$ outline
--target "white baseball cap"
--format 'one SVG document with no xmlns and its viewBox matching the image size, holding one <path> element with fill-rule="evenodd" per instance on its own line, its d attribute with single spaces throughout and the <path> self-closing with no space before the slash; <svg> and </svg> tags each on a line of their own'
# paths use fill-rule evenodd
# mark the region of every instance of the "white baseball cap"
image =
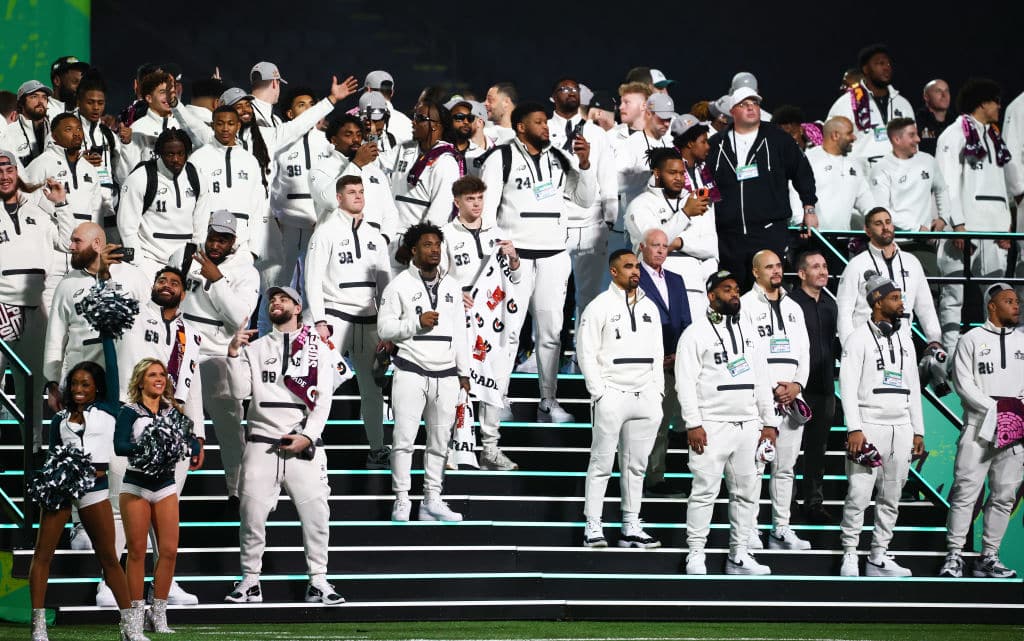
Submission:
<svg viewBox="0 0 1024 641">
<path fill-rule="evenodd" d="M 359 111 L 362 116 L 374 120 L 382 120 L 389 115 L 389 110 L 386 99 L 379 92 L 364 92 L 359 99 Z"/>
<path fill-rule="evenodd" d="M 647 106 L 648 110 L 660 118 L 668 120 L 676 118 L 679 115 L 675 112 L 674 101 L 666 94 L 660 94 L 656 93 L 651 95 L 647 101 Z"/>
<path fill-rule="evenodd" d="M 668 79 L 661 70 L 651 68 L 650 72 L 652 83 L 656 88 L 662 89 L 676 82 L 676 80 Z"/>
<path fill-rule="evenodd" d="M 756 92 L 758 91 L 758 82 L 754 74 L 747 72 L 739 72 L 733 76 L 730 88 L 730 92 L 733 92 L 741 87 L 748 87 L 752 89 Z"/>
<path fill-rule="evenodd" d="M 37 80 L 30 80 L 23 83 L 19 88 L 17 92 L 17 100 L 21 100 L 24 96 L 41 91 L 47 95 L 48 97 L 53 95 L 52 90 Z"/>
<path fill-rule="evenodd" d="M 220 97 L 220 101 L 222 105 L 232 106 L 243 99 L 253 101 L 254 97 L 243 89 L 236 87 L 232 87 L 223 92 Z"/>
<path fill-rule="evenodd" d="M 383 70 L 376 70 L 368 73 L 365 79 L 363 88 L 378 90 L 382 89 L 382 85 L 385 83 L 390 83 L 392 90 L 394 86 L 394 80 L 391 74 Z"/>
<path fill-rule="evenodd" d="M 692 114 L 686 113 L 678 116 L 672 123 L 670 129 L 671 135 L 674 137 L 678 137 L 683 135 L 693 127 L 701 124 L 699 119 Z"/>
<path fill-rule="evenodd" d="M 733 91 L 730 97 L 730 102 L 729 107 L 730 111 L 739 103 L 749 98 L 755 98 L 759 104 L 762 99 L 755 89 L 746 86 L 742 86 Z"/>
<path fill-rule="evenodd" d="M 273 80 L 278 80 L 284 84 L 289 84 L 281 75 L 277 66 L 272 62 L 261 61 L 252 67 L 250 74 L 250 81 L 253 85 L 257 82 Z"/>
<path fill-rule="evenodd" d="M 236 216 L 226 209 L 219 209 L 211 213 L 208 225 L 208 229 L 217 232 L 235 235 L 237 226 Z"/>
</svg>

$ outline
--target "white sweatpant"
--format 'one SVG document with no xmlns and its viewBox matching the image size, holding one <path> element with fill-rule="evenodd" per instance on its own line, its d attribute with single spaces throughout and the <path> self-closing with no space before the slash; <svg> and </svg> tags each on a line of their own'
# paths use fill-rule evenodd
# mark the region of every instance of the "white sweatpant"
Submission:
<svg viewBox="0 0 1024 641">
<path fill-rule="evenodd" d="M 266 226 L 266 245 L 255 264 L 260 274 L 260 290 L 261 296 L 270 286 L 290 286 L 293 274 L 283 274 L 284 254 L 282 233 L 280 225 L 273 216 Z M 258 320 L 259 336 L 270 332 L 272 325 L 269 319 L 267 301 L 261 299 L 258 311 Z"/>
<path fill-rule="evenodd" d="M 862 429 L 867 441 L 876 447 L 883 461 L 882 466 L 873 469 L 846 459 L 846 471 L 848 478 L 848 488 L 841 525 L 841 544 L 845 550 L 857 549 L 864 520 L 864 513 L 870 502 L 873 489 L 877 487 L 873 536 L 871 550 L 887 550 L 893 536 L 893 529 L 897 520 L 901 493 L 909 473 L 913 443 L 913 430 L 910 424 L 894 425 L 883 425 L 864 423 Z"/>
<path fill-rule="evenodd" d="M 407 494 L 411 486 L 410 474 L 413 448 L 421 417 L 426 425 L 426 448 L 424 454 L 424 495 L 441 495 L 445 462 L 454 423 L 459 389 L 458 377 L 452 376 L 440 378 L 429 377 L 395 368 L 392 389 L 392 403 L 395 415 L 391 461 L 393 492 Z"/>
<path fill-rule="evenodd" d="M 688 462 L 689 468 L 693 475 L 692 487 L 687 507 L 687 546 L 691 550 L 704 550 L 710 529 L 715 500 L 720 493 L 722 474 L 725 473 L 729 495 L 730 551 L 734 554 L 746 549 L 751 516 L 757 502 L 753 494 L 756 477 L 755 454 L 762 428 L 761 422 L 757 420 L 723 423 L 706 421 L 702 427 L 706 431 L 707 443 L 703 454 L 696 454 L 693 449 L 689 449 Z"/>
<path fill-rule="evenodd" d="M 220 450 L 220 454 L 225 476 L 226 489 L 229 496 L 238 496 L 239 470 L 244 442 L 244 434 L 241 423 L 243 412 L 242 401 L 232 398 L 229 387 L 229 374 L 226 356 L 202 356 L 199 365 L 203 383 L 203 403 L 206 412 L 211 418 Z"/>
<path fill-rule="evenodd" d="M 649 488 L 664 481 L 668 444 L 668 432 L 674 420 L 678 430 L 682 424 L 679 403 L 675 385 L 675 378 L 673 370 L 669 369 L 664 372 L 665 382 L 665 393 L 661 403 L 661 417 L 658 429 L 647 464 L 644 486 Z"/>
<path fill-rule="evenodd" d="M 280 257 L 281 261 L 279 280 L 284 282 L 278 285 L 295 283 L 300 286 L 296 289 L 302 290 L 304 286 L 304 277 L 303 273 L 305 257 L 313 231 L 313 227 L 298 227 L 285 223 L 281 223 L 280 228 L 282 244 L 281 254 L 274 254 Z"/>
<path fill-rule="evenodd" d="M 984 507 L 984 522 L 982 540 L 982 554 L 998 554 L 999 549 L 1014 507 L 1018 490 L 1024 477 L 1024 445 L 1019 444 L 1001 449 L 978 439 L 978 426 L 967 425 L 960 436 L 954 468 L 954 479 L 949 498 L 950 508 L 947 521 L 947 547 L 951 550 L 962 550 L 974 516 L 974 507 L 988 479 L 989 496 Z"/>
<path fill-rule="evenodd" d="M 943 348 L 952 355 L 960 335 L 960 327 L 964 297 L 964 285 L 943 285 L 940 290 L 938 305 L 938 314 L 942 332 Z M 971 274 L 975 277 L 989 277 L 1000 278 L 1005 276 L 1007 267 L 1007 251 L 999 248 L 994 240 L 972 240 L 977 247 L 971 259 Z M 937 257 L 938 268 L 943 276 L 964 276 L 962 252 L 955 249 L 952 241 L 946 241 L 940 244 Z"/>
<path fill-rule="evenodd" d="M 603 222 L 585 227 L 567 227 L 566 247 L 570 258 L 575 287 L 575 326 L 577 330 L 583 311 L 590 302 L 604 290 L 603 280 L 608 270 L 608 228 Z"/>
<path fill-rule="evenodd" d="M 553 256 L 537 259 L 521 258 L 521 281 L 516 286 L 516 302 L 521 307 L 528 299 L 533 322 L 541 398 L 555 398 L 561 345 L 560 336 L 563 320 L 563 310 L 571 264 L 568 252 L 561 252 Z M 521 324 L 509 345 L 512 353 L 517 353 Z M 525 321 L 525 313 L 521 318 Z"/>
<path fill-rule="evenodd" d="M 52 307 L 52 302 L 56 287 L 67 273 L 71 270 L 70 258 L 70 254 L 54 249 L 50 267 L 45 280 L 43 295 L 43 308 L 47 313 Z"/>
<path fill-rule="evenodd" d="M 641 509 L 644 474 L 661 418 L 661 394 L 653 389 L 635 393 L 609 389 L 594 404 L 594 417 L 590 458 L 586 476 L 584 512 L 588 519 L 601 519 L 607 485 L 613 468 L 617 449 L 619 462 L 622 512 L 637 514 Z"/>
<path fill-rule="evenodd" d="M 317 449 L 312 462 L 290 456 L 286 458 L 268 444 L 248 441 L 242 456 L 240 491 L 240 527 L 239 532 L 241 568 L 243 574 L 261 574 L 262 559 L 266 543 L 266 520 L 275 508 L 283 486 L 295 506 L 301 523 L 308 575 L 326 574 L 329 539 L 329 511 L 328 498 L 330 494 L 325 453 L 322 447 Z"/>
<path fill-rule="evenodd" d="M 769 480 L 769 491 L 771 499 L 773 527 L 776 529 L 790 525 L 792 499 L 795 475 L 795 465 L 799 456 L 802 440 L 803 426 L 787 416 L 779 426 L 779 432 L 776 442 L 776 458 L 771 464 L 771 472 Z M 756 529 L 757 525 L 758 506 L 766 463 L 756 462 L 758 473 L 756 477 L 754 494 L 755 502 L 750 525 Z"/>
<path fill-rule="evenodd" d="M 354 366 L 360 394 L 360 409 L 370 448 L 374 450 L 384 448 L 383 424 L 383 401 L 382 390 L 373 379 L 373 370 L 376 347 L 379 341 L 376 323 L 358 323 L 346 320 L 330 313 L 329 308 L 326 319 L 332 331 L 331 340 L 339 355 L 349 355 Z"/>
</svg>

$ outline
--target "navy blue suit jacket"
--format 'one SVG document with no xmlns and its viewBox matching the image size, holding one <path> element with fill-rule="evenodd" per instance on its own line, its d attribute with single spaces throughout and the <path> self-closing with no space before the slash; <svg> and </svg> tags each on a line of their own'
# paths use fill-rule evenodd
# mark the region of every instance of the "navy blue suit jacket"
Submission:
<svg viewBox="0 0 1024 641">
<path fill-rule="evenodd" d="M 682 277 L 676 273 L 663 268 L 665 276 L 669 300 L 663 300 L 656 286 L 645 268 L 641 266 L 640 273 L 640 287 L 644 292 L 656 305 L 660 311 L 665 356 L 675 354 L 678 342 L 682 332 L 692 322 L 686 288 Z"/>
</svg>

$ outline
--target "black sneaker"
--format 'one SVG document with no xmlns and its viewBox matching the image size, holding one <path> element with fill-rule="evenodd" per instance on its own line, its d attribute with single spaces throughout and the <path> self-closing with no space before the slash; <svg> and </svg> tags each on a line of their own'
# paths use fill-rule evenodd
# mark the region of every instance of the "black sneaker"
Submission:
<svg viewBox="0 0 1024 641">
<path fill-rule="evenodd" d="M 226 602 L 239 603 L 261 603 L 263 600 L 260 584 L 258 580 L 247 577 L 241 581 L 236 583 L 232 592 L 224 598 Z"/>
<path fill-rule="evenodd" d="M 309 603 L 322 603 L 325 605 L 338 605 L 344 603 L 346 600 L 335 592 L 333 586 L 322 580 L 309 583 L 305 594 L 304 600 Z"/>
</svg>

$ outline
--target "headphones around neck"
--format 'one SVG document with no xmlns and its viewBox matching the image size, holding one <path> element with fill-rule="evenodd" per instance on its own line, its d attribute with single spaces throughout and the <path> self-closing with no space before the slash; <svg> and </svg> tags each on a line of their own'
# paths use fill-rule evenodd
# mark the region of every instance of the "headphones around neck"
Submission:
<svg viewBox="0 0 1024 641">
<path fill-rule="evenodd" d="M 877 328 L 884 337 L 890 337 L 896 333 L 901 327 L 901 319 L 898 318 L 893 321 L 881 320 L 875 323 Z"/>
</svg>

